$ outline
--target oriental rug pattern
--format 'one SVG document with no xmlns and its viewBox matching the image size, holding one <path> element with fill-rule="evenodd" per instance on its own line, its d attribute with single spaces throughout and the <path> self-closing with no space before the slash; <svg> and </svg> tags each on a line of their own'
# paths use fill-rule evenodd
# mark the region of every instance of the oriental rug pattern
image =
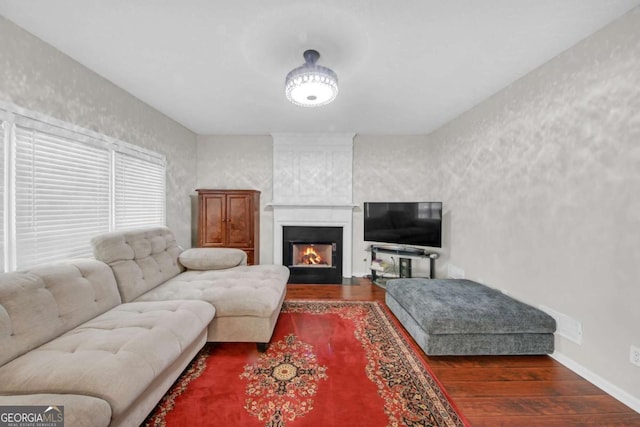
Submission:
<svg viewBox="0 0 640 427">
<path fill-rule="evenodd" d="M 257 362 L 246 365 L 240 377 L 249 381 L 245 392 L 249 396 L 245 404 L 245 409 L 261 421 L 266 421 L 265 426 L 270 427 L 284 426 L 286 421 L 292 421 L 304 415 L 313 409 L 313 397 L 317 391 L 319 380 L 327 378 L 325 366 L 318 365 L 316 356 L 311 345 L 302 342 L 294 335 L 290 334 L 285 339 L 272 344 L 267 354 L 261 356 Z"/>
<path fill-rule="evenodd" d="M 288 301 L 284 305 L 269 349 L 261 355 L 255 351 L 255 345 L 228 343 L 206 347 L 162 400 L 145 423 L 150 426 L 197 425 L 230 425 L 275 427 L 368 425 L 373 426 L 466 426 L 466 421 L 457 412 L 410 340 L 387 309 L 376 302 Z"/>
</svg>

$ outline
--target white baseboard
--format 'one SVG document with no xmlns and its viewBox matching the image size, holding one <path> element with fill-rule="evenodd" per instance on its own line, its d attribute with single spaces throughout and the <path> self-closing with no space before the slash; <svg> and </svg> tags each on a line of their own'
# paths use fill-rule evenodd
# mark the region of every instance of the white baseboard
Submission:
<svg viewBox="0 0 640 427">
<path fill-rule="evenodd" d="M 635 397 L 589 370 L 563 354 L 556 351 L 552 354 L 550 356 L 566 367 L 587 380 L 627 406 L 640 413 L 640 399 Z"/>
</svg>

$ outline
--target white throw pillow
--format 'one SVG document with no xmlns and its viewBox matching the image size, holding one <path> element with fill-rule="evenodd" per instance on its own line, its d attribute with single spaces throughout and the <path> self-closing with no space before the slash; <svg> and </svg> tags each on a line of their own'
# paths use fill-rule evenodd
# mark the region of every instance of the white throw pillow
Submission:
<svg viewBox="0 0 640 427">
<path fill-rule="evenodd" d="M 188 269 L 195 270 L 213 270 L 231 268 L 239 265 L 246 264 L 247 256 L 245 252 L 239 249 L 229 248 L 194 248 L 183 251 L 179 256 L 179 260 L 182 265 Z"/>
</svg>

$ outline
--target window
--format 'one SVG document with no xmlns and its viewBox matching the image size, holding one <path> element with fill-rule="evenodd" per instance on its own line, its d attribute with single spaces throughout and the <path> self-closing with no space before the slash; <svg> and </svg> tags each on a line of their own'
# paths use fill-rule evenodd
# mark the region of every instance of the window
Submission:
<svg viewBox="0 0 640 427">
<path fill-rule="evenodd" d="M 2 271 L 21 270 L 38 264 L 61 259 L 92 256 L 90 240 L 93 236 L 110 231 L 153 225 L 165 225 L 165 157 L 138 147 L 32 113 L 26 114 L 21 110 L 2 122 L 3 132 L 1 142 L 7 150 L 0 150 L 0 197 L 2 221 L 0 240 L 0 250 L 4 250 Z"/>
<path fill-rule="evenodd" d="M 62 258 L 85 257 L 93 256 L 88 244 L 92 236 L 109 231 L 110 154 L 108 150 L 16 125 L 15 136 L 15 229 L 17 269 Z"/>
<path fill-rule="evenodd" d="M 163 164 L 159 164 L 124 153 L 115 153 L 115 229 L 122 229 L 137 228 L 146 225 L 165 225 L 164 215 L 165 211 L 165 169 Z"/>
</svg>

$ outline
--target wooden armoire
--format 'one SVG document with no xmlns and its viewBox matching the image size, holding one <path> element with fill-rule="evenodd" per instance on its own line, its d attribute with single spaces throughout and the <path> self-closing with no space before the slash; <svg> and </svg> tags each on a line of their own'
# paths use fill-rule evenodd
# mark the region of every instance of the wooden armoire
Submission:
<svg viewBox="0 0 640 427">
<path fill-rule="evenodd" d="M 198 189 L 199 216 L 198 221 L 198 247 L 222 247 L 243 249 L 247 254 L 247 261 L 249 265 L 259 264 L 259 235 L 260 231 L 259 220 L 260 192 L 255 190 L 230 190 Z"/>
</svg>

